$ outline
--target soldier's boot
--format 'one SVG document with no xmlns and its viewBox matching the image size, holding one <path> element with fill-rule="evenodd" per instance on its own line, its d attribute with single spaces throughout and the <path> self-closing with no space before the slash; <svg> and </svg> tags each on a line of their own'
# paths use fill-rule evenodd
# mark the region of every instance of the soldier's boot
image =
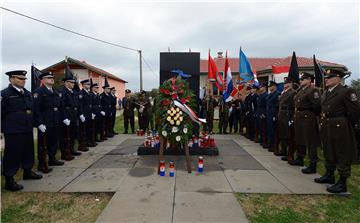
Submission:
<svg viewBox="0 0 360 223">
<path fill-rule="evenodd" d="M 60 161 L 55 159 L 55 157 L 50 157 L 49 162 L 49 166 L 60 166 L 64 165 L 64 162 Z"/>
<path fill-rule="evenodd" d="M 13 177 L 5 177 L 6 179 L 5 185 L 5 189 L 11 191 L 18 191 L 24 189 L 22 188 L 24 187 L 16 182 L 15 181 Z"/>
<path fill-rule="evenodd" d="M 53 169 L 46 166 L 45 164 L 41 163 L 42 164 L 39 163 L 38 167 L 38 171 L 39 171 L 46 174 L 47 173 L 51 172 Z"/>
<path fill-rule="evenodd" d="M 330 170 L 326 170 L 326 173 L 322 176 L 318 178 L 316 178 L 313 180 L 317 183 L 322 184 L 334 184 L 335 182 L 334 171 Z"/>
<path fill-rule="evenodd" d="M 301 173 L 308 174 L 312 174 L 316 173 L 317 162 L 311 162 L 309 166 L 305 168 L 304 167 L 301 171 L 303 172 Z"/>
<path fill-rule="evenodd" d="M 42 178 L 42 175 L 38 174 L 37 174 L 30 169 L 31 170 L 24 170 L 23 179 L 24 180 L 38 180 Z"/>
<path fill-rule="evenodd" d="M 66 151 L 61 154 L 61 159 L 66 161 L 70 161 L 74 159 L 74 156 L 72 156 L 70 151 L 66 152 Z"/>
<path fill-rule="evenodd" d="M 346 183 L 347 177 L 340 176 L 340 178 L 337 183 L 332 185 L 327 188 L 327 191 L 331 193 L 342 193 L 347 192 L 347 187 Z"/>
<path fill-rule="evenodd" d="M 304 166 L 304 161 L 303 157 L 299 156 L 294 160 L 288 161 L 289 164 L 295 166 Z"/>
</svg>

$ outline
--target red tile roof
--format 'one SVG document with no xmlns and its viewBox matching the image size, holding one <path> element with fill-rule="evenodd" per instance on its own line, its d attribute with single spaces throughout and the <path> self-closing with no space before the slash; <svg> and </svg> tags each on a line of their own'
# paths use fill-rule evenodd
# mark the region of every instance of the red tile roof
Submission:
<svg viewBox="0 0 360 223">
<path fill-rule="evenodd" d="M 253 69 L 254 69 L 258 72 L 264 71 L 270 69 L 272 69 L 271 65 L 278 66 L 290 66 L 291 60 L 291 56 L 284 58 L 249 58 L 250 63 Z M 299 67 L 313 67 L 313 58 L 297 57 L 297 62 Z M 239 72 L 239 58 L 228 58 L 230 66 L 232 72 Z M 224 71 L 225 62 L 225 58 L 221 58 L 215 57 L 214 60 L 216 64 L 219 71 Z M 318 61 L 322 66 L 337 67 L 347 70 L 347 69 L 344 65 L 318 60 Z M 208 59 L 201 59 L 200 64 L 200 73 L 208 73 Z"/>
</svg>

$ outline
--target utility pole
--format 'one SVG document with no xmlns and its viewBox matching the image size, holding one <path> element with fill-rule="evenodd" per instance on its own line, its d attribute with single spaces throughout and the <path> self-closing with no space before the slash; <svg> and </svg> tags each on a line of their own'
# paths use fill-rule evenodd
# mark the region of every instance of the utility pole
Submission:
<svg viewBox="0 0 360 223">
<path fill-rule="evenodd" d="M 140 91 L 143 90 L 143 86 L 142 73 L 142 51 L 141 50 L 137 51 L 139 52 L 139 56 L 140 68 Z"/>
</svg>

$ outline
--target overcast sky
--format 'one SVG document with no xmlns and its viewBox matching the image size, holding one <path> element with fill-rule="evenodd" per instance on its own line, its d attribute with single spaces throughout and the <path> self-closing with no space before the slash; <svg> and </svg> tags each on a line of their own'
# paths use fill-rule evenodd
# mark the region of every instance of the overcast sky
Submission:
<svg viewBox="0 0 360 223">
<path fill-rule="evenodd" d="M 216 52 L 228 50 L 229 57 L 237 57 L 240 45 L 248 57 L 287 57 L 295 50 L 298 56 L 311 57 L 315 53 L 318 59 L 342 64 L 348 67 L 353 74 L 351 78 L 359 78 L 359 1 L 338 2 L 314 1 L 291 3 L 284 1 L 251 3 L 247 1 L 238 3 L 214 3 L 208 2 L 186 3 L 119 3 L 107 1 L 99 1 L 95 3 L 76 1 L 29 1 L 5 1 L 2 6 L 10 9 L 81 33 L 115 43 L 142 50 L 145 58 L 152 68 L 153 72 L 143 63 L 144 87 L 146 91 L 158 86 L 159 52 L 166 52 L 169 48 L 173 51 L 188 51 L 190 47 L 193 52 L 201 52 L 201 58 L 207 58 L 208 49 L 212 48 L 212 56 L 216 57 Z M 129 82 L 126 86 L 133 90 L 139 90 L 139 62 L 137 53 L 96 42 L 47 26 L 5 11 L 1 10 L 1 66 L 1 74 L 13 69 L 24 69 L 29 71 L 32 62 L 41 69 L 60 61 L 66 56 L 81 60 L 110 72 Z M 7 78 L 2 74 L 1 88 L 7 85 Z"/>
</svg>

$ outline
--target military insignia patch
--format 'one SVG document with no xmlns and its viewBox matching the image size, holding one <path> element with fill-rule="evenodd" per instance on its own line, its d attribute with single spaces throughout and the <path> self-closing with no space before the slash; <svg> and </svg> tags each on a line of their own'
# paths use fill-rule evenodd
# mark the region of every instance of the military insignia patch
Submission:
<svg viewBox="0 0 360 223">
<path fill-rule="evenodd" d="M 318 92 L 314 92 L 314 98 L 316 99 L 320 97 L 319 93 Z"/>
<path fill-rule="evenodd" d="M 81 94 L 79 94 L 79 99 L 82 99 L 83 97 L 83 95 Z"/>
<path fill-rule="evenodd" d="M 358 99 L 357 100 L 357 95 L 354 93 L 353 92 L 350 96 L 351 101 L 357 101 Z"/>
<path fill-rule="evenodd" d="M 34 93 L 33 96 L 33 98 L 38 98 L 38 93 Z"/>
</svg>

